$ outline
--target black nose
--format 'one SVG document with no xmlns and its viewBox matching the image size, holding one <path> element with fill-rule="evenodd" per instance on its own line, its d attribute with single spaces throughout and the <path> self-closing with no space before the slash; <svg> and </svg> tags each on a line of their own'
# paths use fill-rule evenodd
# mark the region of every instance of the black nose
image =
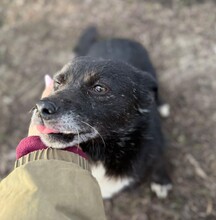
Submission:
<svg viewBox="0 0 216 220">
<path fill-rule="evenodd" d="M 36 104 L 39 114 L 40 112 L 41 117 L 45 118 L 43 119 L 48 119 L 52 116 L 57 112 L 57 107 L 53 102 L 46 100 L 42 100 L 40 101 Z"/>
</svg>

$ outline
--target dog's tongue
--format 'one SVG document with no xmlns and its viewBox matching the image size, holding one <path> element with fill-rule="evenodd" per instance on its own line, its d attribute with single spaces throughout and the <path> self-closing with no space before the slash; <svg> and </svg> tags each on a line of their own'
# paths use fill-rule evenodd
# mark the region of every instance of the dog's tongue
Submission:
<svg viewBox="0 0 216 220">
<path fill-rule="evenodd" d="M 55 133 L 59 133 L 59 131 L 45 127 L 44 125 L 37 125 L 37 128 L 40 133 L 46 134 Z"/>
</svg>

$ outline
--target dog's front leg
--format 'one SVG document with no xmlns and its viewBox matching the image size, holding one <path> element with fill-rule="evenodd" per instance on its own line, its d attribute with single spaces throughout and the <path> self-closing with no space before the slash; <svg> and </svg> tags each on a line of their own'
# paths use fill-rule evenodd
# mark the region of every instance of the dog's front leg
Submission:
<svg viewBox="0 0 216 220">
<path fill-rule="evenodd" d="M 167 197 L 167 196 L 169 192 L 172 188 L 172 182 L 170 177 L 168 173 L 168 164 L 165 157 L 161 157 L 155 165 L 154 164 L 153 171 L 151 176 L 151 180 L 150 185 L 151 189 L 157 196 L 157 197 L 162 199 Z"/>
</svg>

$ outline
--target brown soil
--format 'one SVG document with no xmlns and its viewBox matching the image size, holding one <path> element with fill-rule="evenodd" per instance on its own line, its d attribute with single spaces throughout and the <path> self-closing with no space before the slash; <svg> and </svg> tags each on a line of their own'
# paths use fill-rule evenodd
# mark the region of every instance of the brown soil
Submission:
<svg viewBox="0 0 216 220">
<path fill-rule="evenodd" d="M 26 135 L 30 116 L 28 112 L 39 97 L 43 87 L 43 75 L 48 74 L 53 74 L 65 63 L 70 59 L 72 47 L 83 29 L 90 24 L 96 24 L 102 35 L 108 37 L 115 36 L 135 39 L 144 44 L 150 53 L 154 64 L 157 69 L 162 89 L 163 96 L 171 106 L 171 116 L 163 122 L 164 131 L 167 137 L 169 148 L 168 153 L 174 168 L 172 176 L 174 188 L 168 199 L 164 200 L 157 199 L 144 184 L 135 189 L 122 193 L 111 201 L 104 202 L 109 220 L 187 220 L 216 219 L 216 104 L 215 100 L 216 88 L 216 23 L 215 2 L 210 0 L 163 0 L 155 1 L 127 0 L 123 1 L 117 0 L 66 0 L 60 1 L 34 0 L 1 0 L 0 5 L 0 95 L 0 178 L 5 177 L 12 168 L 15 158 L 15 148 L 20 139 Z"/>
</svg>

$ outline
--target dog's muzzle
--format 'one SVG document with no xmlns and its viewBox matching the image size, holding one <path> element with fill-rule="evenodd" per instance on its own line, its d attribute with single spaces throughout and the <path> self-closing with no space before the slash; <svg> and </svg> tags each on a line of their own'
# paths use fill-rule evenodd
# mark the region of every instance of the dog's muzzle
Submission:
<svg viewBox="0 0 216 220">
<path fill-rule="evenodd" d="M 41 100 L 36 104 L 36 108 L 42 119 L 48 120 L 52 118 L 53 118 L 54 115 L 58 112 L 58 108 L 55 103 L 52 102 L 48 100 Z"/>
</svg>

